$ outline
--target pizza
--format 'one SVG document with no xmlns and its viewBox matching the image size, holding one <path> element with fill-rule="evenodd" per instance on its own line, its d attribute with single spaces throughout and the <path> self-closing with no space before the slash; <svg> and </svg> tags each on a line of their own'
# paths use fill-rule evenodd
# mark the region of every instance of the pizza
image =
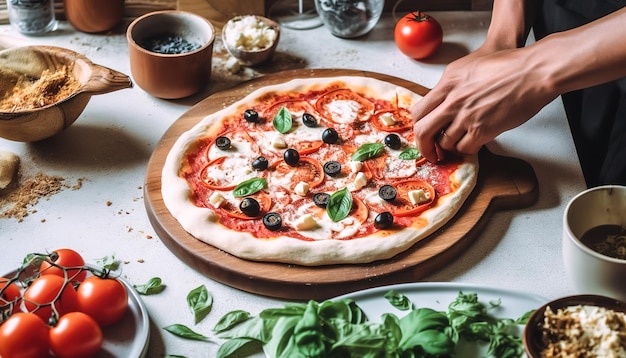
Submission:
<svg viewBox="0 0 626 358">
<path fill-rule="evenodd" d="M 161 192 L 165 206 L 186 232 L 197 239 L 242 259 L 313 266 L 364 263 L 388 259 L 408 249 L 440 228 L 455 216 L 475 186 L 478 170 L 477 156 L 458 156 L 436 164 L 425 161 L 414 145 L 413 122 L 410 109 L 422 97 L 407 89 L 385 81 L 361 76 L 338 77 L 294 79 L 258 89 L 220 110 L 209 114 L 178 138 L 168 153 L 163 166 Z"/>
</svg>

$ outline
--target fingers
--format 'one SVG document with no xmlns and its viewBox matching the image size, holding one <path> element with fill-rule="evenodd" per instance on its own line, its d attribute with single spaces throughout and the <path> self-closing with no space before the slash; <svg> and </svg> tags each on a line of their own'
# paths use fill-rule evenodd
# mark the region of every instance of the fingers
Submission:
<svg viewBox="0 0 626 358">
<path fill-rule="evenodd" d="M 433 114 L 446 97 L 440 93 L 434 88 L 431 92 L 413 106 L 412 112 L 414 123 L 414 132 L 416 139 L 416 145 L 421 154 L 430 162 L 437 162 L 443 158 L 443 152 L 437 143 L 437 137 L 440 133 L 442 128 L 446 127 L 447 123 L 444 119 Z"/>
</svg>

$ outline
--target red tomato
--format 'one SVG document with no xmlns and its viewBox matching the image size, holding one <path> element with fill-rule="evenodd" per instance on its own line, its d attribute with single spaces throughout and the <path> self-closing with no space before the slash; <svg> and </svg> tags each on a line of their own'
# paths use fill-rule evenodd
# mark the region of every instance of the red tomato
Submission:
<svg viewBox="0 0 626 358">
<path fill-rule="evenodd" d="M 61 317 L 56 325 L 49 330 L 49 337 L 50 347 L 55 356 L 62 358 L 88 358 L 94 356 L 101 349 L 103 341 L 103 334 L 101 329 L 95 320 L 85 313 L 79 312 L 71 312 Z"/>
<path fill-rule="evenodd" d="M 71 249 L 59 249 L 54 251 L 49 255 L 49 259 L 57 265 L 67 268 L 77 268 L 73 269 L 67 270 L 68 278 L 72 281 L 84 281 L 87 271 L 81 268 L 85 266 L 85 261 L 79 253 Z M 40 271 L 41 275 L 55 275 L 64 277 L 64 273 L 61 268 L 53 266 L 47 261 L 43 261 L 40 266 Z"/>
<path fill-rule="evenodd" d="M 397 47 L 406 55 L 414 59 L 423 59 L 432 56 L 441 45 L 443 37 L 443 32 L 441 26 L 434 18 L 419 11 L 407 14 L 398 21 L 395 27 L 394 33 L 394 37 Z"/>
<path fill-rule="evenodd" d="M 49 349 L 49 328 L 43 320 L 33 313 L 18 312 L 10 316 L 0 327 L 0 355 L 4 358 L 34 358 L 47 357 Z"/>
<path fill-rule="evenodd" d="M 84 280 L 80 285 L 77 291 L 78 299 L 79 311 L 87 314 L 102 326 L 110 325 L 119 321 L 124 315 L 128 306 L 128 295 L 125 286 L 119 280 L 112 278 L 103 278 L 96 276 L 91 276 Z"/>
<path fill-rule="evenodd" d="M 71 283 L 67 282 L 64 278 L 54 275 L 46 275 L 36 278 L 26 290 L 23 295 L 24 305 L 28 312 L 33 312 L 46 322 L 50 319 L 52 312 L 51 308 L 53 303 L 57 311 L 59 317 L 67 313 L 78 310 L 77 294 Z"/>
<path fill-rule="evenodd" d="M 11 312 L 18 312 L 20 309 L 19 304 L 21 295 L 20 288 L 14 283 L 9 283 L 9 279 L 5 278 L 0 278 L 0 312 L 5 311 L 12 302 L 13 306 Z M 0 321 L 1 323 L 1 316 Z"/>
</svg>

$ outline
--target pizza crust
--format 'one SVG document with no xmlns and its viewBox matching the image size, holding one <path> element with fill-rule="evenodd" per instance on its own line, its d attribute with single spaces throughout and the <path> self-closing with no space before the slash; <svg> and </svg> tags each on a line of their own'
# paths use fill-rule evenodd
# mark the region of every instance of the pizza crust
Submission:
<svg viewBox="0 0 626 358">
<path fill-rule="evenodd" d="M 347 240 L 324 240 L 306 241 L 283 236 L 270 239 L 259 239 L 247 233 L 231 230 L 219 224 L 217 215 L 210 209 L 198 207 L 191 202 L 193 194 L 187 181 L 179 176 L 181 164 L 186 154 L 195 147 L 197 140 L 203 137 L 214 128 L 219 119 L 231 113 L 234 108 L 244 107 L 253 99 L 275 92 L 298 90 L 308 91 L 326 87 L 331 83 L 352 88 L 366 89 L 372 98 L 397 99 L 399 106 L 409 108 L 422 97 L 404 88 L 376 79 L 361 77 L 336 77 L 332 78 L 298 79 L 257 90 L 222 110 L 209 115 L 188 131 L 182 134 L 175 143 L 166 158 L 162 172 L 162 195 L 165 205 L 172 215 L 189 234 L 206 243 L 240 258 L 265 262 L 278 262 L 311 266 L 365 263 L 387 259 L 405 251 L 443 226 L 454 217 L 475 186 L 478 168 L 477 156 L 466 157 L 464 162 L 453 174 L 453 179 L 458 185 L 458 189 L 447 195 L 438 198 L 436 205 L 421 214 L 429 224 L 392 231 L 382 231 L 370 236 Z"/>
</svg>

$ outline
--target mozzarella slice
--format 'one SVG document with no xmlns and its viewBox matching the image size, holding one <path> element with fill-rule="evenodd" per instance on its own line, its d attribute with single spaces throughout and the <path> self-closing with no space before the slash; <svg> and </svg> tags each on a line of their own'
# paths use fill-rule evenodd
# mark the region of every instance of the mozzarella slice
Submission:
<svg viewBox="0 0 626 358">
<path fill-rule="evenodd" d="M 395 124 L 396 122 L 391 112 L 387 112 L 385 113 L 384 113 L 379 117 L 382 123 L 387 126 L 391 126 Z"/>
<path fill-rule="evenodd" d="M 294 227 L 298 230 L 312 230 L 317 228 L 318 224 L 312 214 L 306 214 L 298 218 L 294 223 Z"/>
<path fill-rule="evenodd" d="M 216 191 L 209 197 L 209 203 L 213 205 L 215 208 L 219 208 L 225 201 L 225 199 L 222 194 Z"/>
<path fill-rule="evenodd" d="M 412 190 L 407 193 L 407 194 L 412 205 L 418 205 L 422 203 L 427 202 L 430 198 L 430 197 L 429 193 L 422 189 L 418 189 L 416 190 Z"/>
<path fill-rule="evenodd" d="M 295 185 L 294 191 L 297 195 L 302 196 L 306 196 L 310 188 L 308 184 L 308 183 L 300 181 L 296 186 Z"/>
</svg>

